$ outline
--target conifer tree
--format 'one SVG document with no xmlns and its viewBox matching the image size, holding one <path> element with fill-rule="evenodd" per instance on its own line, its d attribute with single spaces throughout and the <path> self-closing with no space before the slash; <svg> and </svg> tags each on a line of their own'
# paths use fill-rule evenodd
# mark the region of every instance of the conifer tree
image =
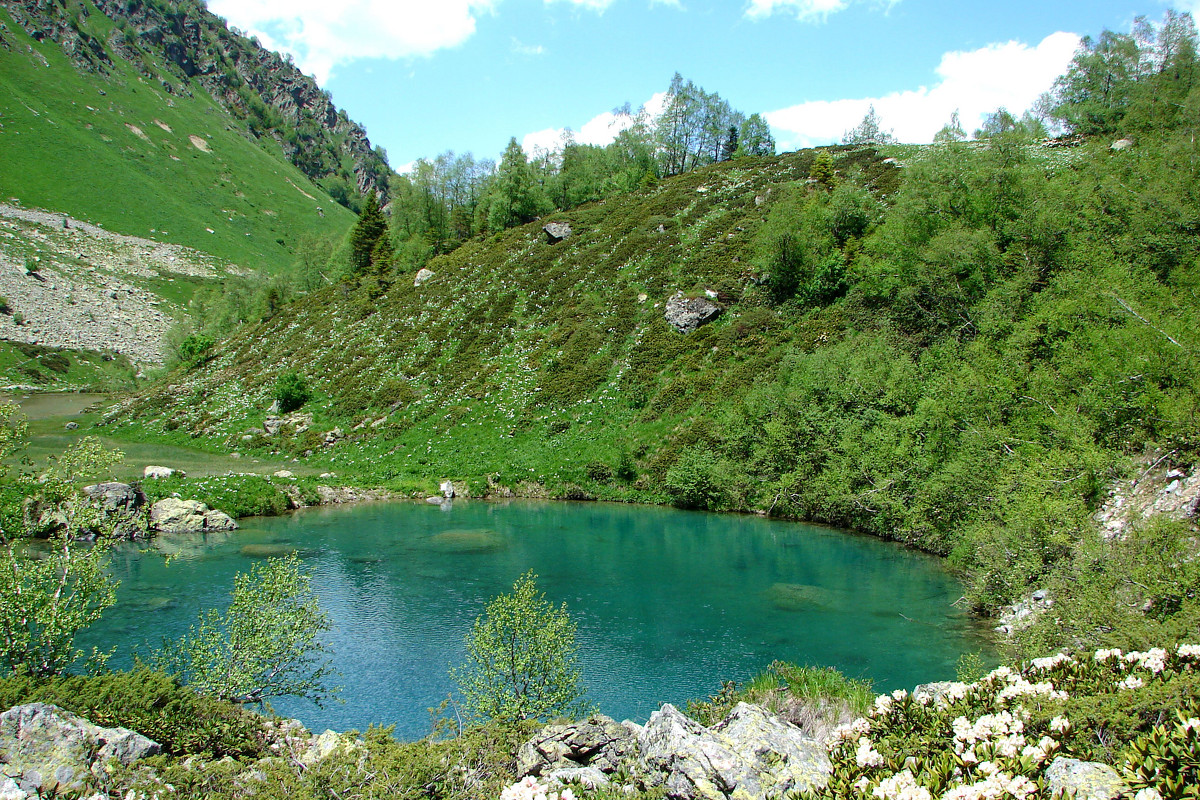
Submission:
<svg viewBox="0 0 1200 800">
<path fill-rule="evenodd" d="M 375 193 L 373 192 L 368 195 L 359 219 L 351 233 L 351 267 L 354 274 L 359 275 L 367 273 L 372 265 L 372 254 L 381 238 L 385 237 L 387 232 L 387 222 L 379 206 Z"/>
</svg>

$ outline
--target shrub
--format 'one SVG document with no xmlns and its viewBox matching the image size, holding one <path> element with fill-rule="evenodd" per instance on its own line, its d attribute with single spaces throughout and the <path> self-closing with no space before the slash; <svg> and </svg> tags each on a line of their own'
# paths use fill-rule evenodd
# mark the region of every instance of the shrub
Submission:
<svg viewBox="0 0 1200 800">
<path fill-rule="evenodd" d="M 179 346 L 179 353 L 181 361 L 190 366 L 199 365 L 210 358 L 210 352 L 215 344 L 213 337 L 203 334 L 191 334 L 185 338 Z"/>
<path fill-rule="evenodd" d="M 218 758 L 231 755 L 236 758 L 263 756 L 262 718 L 235 706 L 198 695 L 171 677 L 142 665 L 129 672 L 111 672 L 93 676 L 70 675 L 39 679 L 26 675 L 14 675 L 0 680 L 0 706 L 7 708 L 28 702 L 47 702 L 79 715 L 100 726 L 123 727 L 137 731 L 159 743 L 169 755 L 192 754 Z"/>
<path fill-rule="evenodd" d="M 706 449 L 693 449 L 684 453 L 666 473 L 664 480 L 664 487 L 673 504 L 681 508 L 696 509 L 714 509 L 720 507 L 726 497 L 724 475 L 719 462 L 712 452 Z"/>
<path fill-rule="evenodd" d="M 466 707 L 475 717 L 486 720 L 513 721 L 531 719 L 545 719 L 561 715 L 585 715 L 589 710 L 582 700 L 585 693 L 577 660 L 576 625 L 568 616 L 565 604 L 557 609 L 536 588 L 536 575 L 528 571 L 514 583 L 512 593 L 498 596 L 489 603 L 466 637 L 467 663 L 450 671 L 464 697 Z"/>
<path fill-rule="evenodd" d="M 274 398 L 278 405 L 280 413 L 289 413 L 302 407 L 311 397 L 311 391 L 303 377 L 293 370 L 283 374 L 277 379 L 274 390 Z"/>
<path fill-rule="evenodd" d="M 186 636 L 176 642 L 168 642 L 154 658 L 155 663 L 204 695 L 239 704 L 263 703 L 274 697 L 298 696 L 320 704 L 338 691 L 325 686 L 325 680 L 334 672 L 319 637 L 331 628 L 329 617 L 321 610 L 309 576 L 302 573 L 296 554 L 282 558 L 272 558 L 236 576 L 229 608 L 223 614 L 213 609 L 204 612 Z"/>
</svg>

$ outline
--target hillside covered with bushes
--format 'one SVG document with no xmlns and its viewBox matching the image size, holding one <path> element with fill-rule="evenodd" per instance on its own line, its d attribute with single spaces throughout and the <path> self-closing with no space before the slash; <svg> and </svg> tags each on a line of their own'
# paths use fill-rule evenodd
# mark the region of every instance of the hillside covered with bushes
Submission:
<svg viewBox="0 0 1200 800">
<path fill-rule="evenodd" d="M 1198 68 L 1191 17 L 1173 15 L 1138 37 L 1108 33 L 1086 44 L 1055 89 L 1048 119 L 1076 135 L 1047 141 L 1040 122 L 999 113 L 971 141 L 952 123 L 928 146 L 854 146 L 727 160 L 468 243 L 431 261 L 420 279 L 400 269 L 368 269 L 245 330 L 106 417 L 122 436 L 198 443 L 213 450 L 287 453 L 361 483 L 428 491 L 444 477 L 463 481 L 473 496 L 506 493 L 663 502 L 715 510 L 755 511 L 855 528 L 947 556 L 967 575 L 971 605 L 984 611 L 1053 584 L 1060 611 L 1025 636 L 1038 643 L 1105 643 L 1196 628 L 1195 580 L 1172 555 L 1190 547 L 1186 524 L 1165 523 L 1110 544 L 1092 520 L 1114 482 L 1147 467 L 1189 471 L 1196 456 L 1198 155 L 1194 134 Z M 263 429 L 278 379 L 294 371 L 312 391 L 303 419 Z M 687 334 L 669 325 L 664 311 L 677 293 L 719 306 L 718 319 Z M 1068 599 L 1094 590 L 1104 610 L 1084 620 Z M 554 243 L 542 226 L 568 223 L 573 234 Z M 1136 581 L 1114 565 L 1151 572 Z"/>
</svg>

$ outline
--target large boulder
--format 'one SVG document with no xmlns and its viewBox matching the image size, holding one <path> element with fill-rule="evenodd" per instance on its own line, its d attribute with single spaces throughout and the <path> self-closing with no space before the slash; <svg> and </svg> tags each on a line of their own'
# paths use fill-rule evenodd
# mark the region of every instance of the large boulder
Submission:
<svg viewBox="0 0 1200 800">
<path fill-rule="evenodd" d="M 151 507 L 149 520 L 151 529 L 162 533 L 176 533 L 235 530 L 239 527 L 234 520 L 222 511 L 209 509 L 205 504 L 199 501 L 174 498 L 163 498 Z"/>
<path fill-rule="evenodd" d="M 563 222 L 552 222 L 543 226 L 543 230 L 546 234 L 548 244 L 555 244 L 570 237 L 573 232 L 569 223 Z"/>
<path fill-rule="evenodd" d="M 129 484 L 114 482 L 107 482 L 83 487 L 83 492 L 93 501 L 98 503 L 105 512 L 112 513 L 131 512 L 136 510 L 145 500 L 145 496 Z"/>
<path fill-rule="evenodd" d="M 435 277 L 435 273 L 427 268 L 421 268 L 415 276 L 413 283 L 414 287 L 419 287 L 434 277 Z"/>
<path fill-rule="evenodd" d="M 636 753 L 636 737 L 630 728 L 604 715 L 595 715 L 581 722 L 549 725 L 519 748 L 517 767 L 520 775 L 549 776 L 553 775 L 564 781 L 569 779 L 572 770 L 592 768 L 606 775 L 616 771 Z M 590 773 L 577 773 L 581 781 L 595 777 Z"/>
<path fill-rule="evenodd" d="M 823 744 L 805 736 L 799 728 L 768 714 L 761 707 L 740 703 L 724 721 L 709 729 L 686 717 L 668 703 L 655 713 L 637 735 L 644 781 L 651 786 L 663 786 L 668 797 L 678 800 L 745 800 L 822 787 L 827 781 L 831 768 Z"/>
<path fill-rule="evenodd" d="M 1052 761 L 1045 774 L 1051 796 L 1059 796 L 1069 792 L 1076 800 L 1113 800 L 1130 790 L 1115 769 L 1103 763 L 1082 761 L 1077 759 L 1062 757 L 1057 757 Z"/>
<path fill-rule="evenodd" d="M 678 332 L 686 334 L 693 331 L 717 318 L 723 310 L 706 297 L 688 297 L 682 292 L 678 292 L 667 301 L 664 317 Z"/>
<path fill-rule="evenodd" d="M 81 792 L 92 779 L 103 779 L 105 765 L 114 760 L 126 766 L 139 759 L 157 754 L 162 750 L 157 743 L 138 733 L 122 728 L 101 728 L 83 718 L 46 703 L 32 703 L 14 707 L 0 715 L 0 762 L 8 779 L 0 789 L 6 797 L 44 797 L 67 793 Z"/>
</svg>

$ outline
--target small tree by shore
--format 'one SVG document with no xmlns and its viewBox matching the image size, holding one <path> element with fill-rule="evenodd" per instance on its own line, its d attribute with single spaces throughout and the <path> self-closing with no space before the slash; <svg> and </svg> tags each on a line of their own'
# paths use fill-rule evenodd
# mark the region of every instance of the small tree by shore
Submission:
<svg viewBox="0 0 1200 800">
<path fill-rule="evenodd" d="M 505 721 L 586 715 L 591 709 L 583 700 L 585 693 L 577 658 L 576 625 L 568 616 L 565 605 L 555 608 L 536 587 L 536 574 L 530 570 L 516 580 L 511 594 L 503 594 L 491 600 L 466 637 L 467 663 L 450 671 L 464 697 L 467 710 L 478 719 Z"/>
</svg>

